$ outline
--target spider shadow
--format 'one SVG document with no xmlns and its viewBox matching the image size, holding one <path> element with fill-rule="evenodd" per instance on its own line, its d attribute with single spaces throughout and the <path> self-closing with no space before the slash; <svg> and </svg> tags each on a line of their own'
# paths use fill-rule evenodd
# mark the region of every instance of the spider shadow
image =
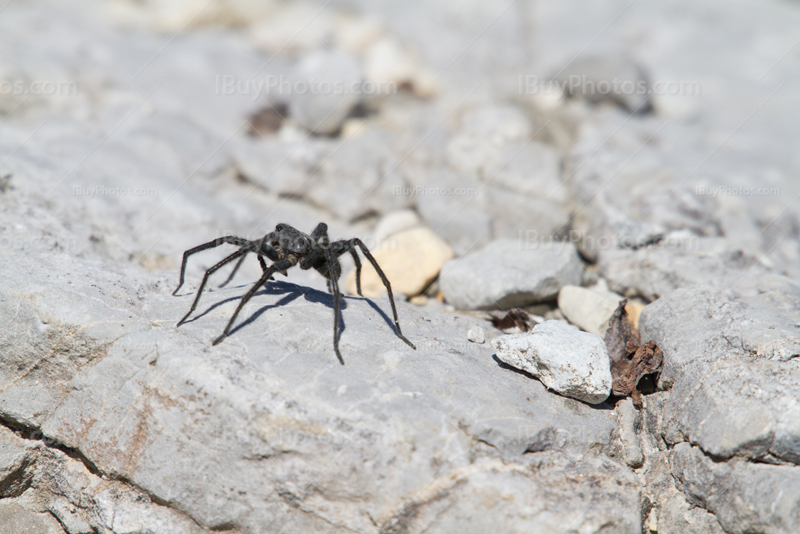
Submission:
<svg viewBox="0 0 800 534">
<path fill-rule="evenodd" d="M 230 330 L 228 337 L 232 335 L 239 330 L 255 322 L 262 314 L 271 309 L 283 306 L 292 302 L 301 296 L 310 302 L 323 304 L 333 312 L 333 295 L 313 288 L 307 288 L 293 283 L 275 280 L 269 282 L 252 296 L 254 300 L 257 296 L 273 295 L 286 295 L 275 303 L 263 306 Z M 364 300 L 380 315 L 391 330 L 395 330 L 394 323 L 377 304 L 370 299 L 362 297 L 350 297 L 342 295 L 340 299 L 340 308 L 342 312 L 348 308 L 348 299 L 357 298 Z M 220 306 L 233 301 L 239 301 L 243 295 L 225 299 L 214 304 L 200 314 L 186 321 L 188 323 L 200 319 Z M 346 328 L 344 313 L 340 313 L 340 335 Z M 239 287 L 245 289 L 253 286 L 244 285 Z"/>
</svg>

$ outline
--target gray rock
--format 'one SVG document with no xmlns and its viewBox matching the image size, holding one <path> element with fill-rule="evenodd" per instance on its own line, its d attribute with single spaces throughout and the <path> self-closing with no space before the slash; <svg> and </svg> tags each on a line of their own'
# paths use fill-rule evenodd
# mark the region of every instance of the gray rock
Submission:
<svg viewBox="0 0 800 534">
<path fill-rule="evenodd" d="M 9 531 L 14 533 L 31 532 L 39 533 L 62 532 L 60 525 L 70 534 L 149 532 L 155 534 L 200 534 L 208 531 L 199 527 L 189 518 L 166 506 L 154 503 L 146 493 L 127 482 L 103 479 L 94 472 L 94 465 L 81 463 L 76 453 L 72 457 L 52 446 L 57 444 L 37 430 L 18 431 L 27 439 L 22 439 L 0 424 L 0 450 L 5 458 L 11 449 L 23 457 L 11 474 L 11 485 L 8 478 L 0 484 L 0 496 L 13 504 L 0 506 L 0 533 L 11 525 L 16 528 Z"/>
<path fill-rule="evenodd" d="M 758 532 L 793 533 L 800 519 L 800 473 L 795 467 L 749 463 L 744 461 L 732 462 L 715 462 L 713 458 L 706 456 L 699 447 L 693 447 L 686 443 L 679 443 L 673 450 L 670 456 L 674 474 L 692 505 L 703 508 L 714 514 L 726 533 L 743 534 L 747 532 Z"/>
<path fill-rule="evenodd" d="M 765 273 L 769 270 L 759 263 L 758 259 L 731 248 L 726 240 L 718 238 L 701 238 L 685 234 L 671 234 L 657 244 L 637 250 L 608 250 L 602 256 L 598 265 L 600 273 L 606 278 L 614 291 L 630 296 L 639 296 L 652 301 L 679 288 L 701 285 L 712 285 L 720 287 L 728 287 L 738 284 L 747 278 Z"/>
<path fill-rule="evenodd" d="M 612 464 L 605 464 L 594 457 L 570 458 L 561 454 L 539 453 L 533 463 L 540 476 L 532 485 L 521 464 L 493 462 L 477 462 L 469 468 L 453 474 L 446 484 L 430 485 L 408 502 L 388 521 L 381 525 L 382 531 L 393 532 L 419 528 L 434 532 L 454 532 L 476 534 L 495 531 L 498 525 L 492 519 L 497 514 L 502 517 L 513 517 L 520 506 L 532 513 L 525 522 L 503 521 L 503 531 L 513 533 L 534 532 L 556 532 L 568 524 L 591 533 L 600 533 L 604 530 L 623 533 L 639 533 L 640 527 L 639 512 L 631 513 L 633 506 L 630 489 L 635 483 L 635 478 L 628 472 Z M 597 498 L 586 508 L 580 495 L 564 487 L 560 480 L 566 473 L 578 475 L 584 472 L 593 472 L 592 483 L 597 490 Z M 624 513 L 612 516 L 609 510 L 621 505 Z M 546 509 L 542 507 L 542 502 L 554 503 Z"/>
<path fill-rule="evenodd" d="M 6 504 L 0 503 L 0 534 L 63 534 L 64 532 L 58 523 L 51 515 L 44 513 L 36 513 L 28 510 L 14 503 Z"/>
<path fill-rule="evenodd" d="M 618 249 L 635 249 L 659 242 L 664 236 L 664 229 L 647 221 L 640 221 L 626 215 L 623 210 L 609 202 L 601 192 L 579 207 L 574 214 L 571 230 L 571 240 L 576 243 L 582 255 L 590 261 L 595 262 L 600 258 L 601 253 Z"/>
<path fill-rule="evenodd" d="M 30 448 L 26 442 L 3 427 L 0 427 L 0 498 L 16 497 L 22 494 L 30 484 L 30 477 L 26 472 L 26 468 L 31 462 Z"/>
<path fill-rule="evenodd" d="M 497 357 L 512 366 L 532 374 L 540 379 L 547 387 L 565 395 L 596 405 L 606 400 L 610 393 L 612 381 L 608 354 L 602 338 L 593 334 L 581 332 L 560 321 L 545 321 L 530 331 L 522 334 L 501 336 L 492 340 L 492 346 L 497 352 Z"/>
<path fill-rule="evenodd" d="M 270 140 L 255 142 L 248 140 L 234 144 L 233 165 L 239 177 L 261 189 L 285 196 L 302 198 L 306 202 L 342 219 L 348 221 L 387 211 L 405 209 L 413 203 L 403 191 L 407 190 L 395 151 L 378 132 L 371 130 L 366 134 L 351 140 L 311 139 Z"/>
<path fill-rule="evenodd" d="M 292 93 L 289 98 L 290 120 L 308 131 L 320 134 L 331 135 L 338 131 L 344 120 L 361 99 L 361 90 L 360 85 L 364 76 L 358 61 L 349 53 L 342 51 L 317 50 L 305 56 L 298 64 L 293 74 L 293 84 Z"/>
<path fill-rule="evenodd" d="M 492 232 L 491 220 L 486 210 L 475 200 L 475 193 L 478 189 L 473 182 L 467 182 L 463 190 L 459 184 L 459 193 L 466 191 L 462 194 L 434 194 L 419 196 L 416 201 L 418 211 L 428 227 L 449 244 L 456 255 L 462 255 L 476 250 L 483 246 L 491 240 Z"/>
<path fill-rule="evenodd" d="M 628 466 L 635 468 L 641 467 L 644 461 L 644 458 L 637 434 L 636 429 L 637 412 L 633 404 L 632 399 L 626 398 L 617 403 L 616 408 L 618 421 L 620 428 L 620 438 L 622 442 L 624 458 Z"/>
<path fill-rule="evenodd" d="M 651 110 L 650 98 L 651 86 L 644 68 L 629 58 L 609 56 L 582 56 L 571 62 L 558 73 L 554 80 L 563 88 L 565 96 L 581 98 L 594 104 L 605 102 L 610 102 L 632 113 L 645 113 Z"/>
<path fill-rule="evenodd" d="M 692 506 L 681 492 L 675 491 L 660 503 L 657 519 L 657 532 L 661 534 L 726 534 L 715 517 L 705 509 L 700 507 Z"/>
<path fill-rule="evenodd" d="M 479 250 L 445 264 L 440 275 L 440 285 L 445 298 L 458 309 L 489 309 L 517 307 L 553 299 L 563 285 L 578 285 L 582 276 L 582 266 L 574 245 L 567 243 L 501 239 L 493 242 Z"/>
<path fill-rule="evenodd" d="M 567 196 L 567 188 L 563 186 L 560 177 L 561 158 L 559 153 L 551 147 L 534 141 L 498 144 L 493 143 L 475 132 L 458 134 L 447 146 L 447 156 L 449 164 L 455 171 L 473 176 L 482 182 L 506 189 L 516 193 L 540 197 L 557 203 L 565 200 Z"/>
<path fill-rule="evenodd" d="M 664 364 L 659 383 L 659 388 L 668 389 L 659 420 L 654 429 L 659 439 L 674 447 L 670 460 L 672 473 L 679 479 L 690 503 L 704 508 L 715 515 L 726 532 L 760 530 L 791 533 L 800 505 L 800 483 L 796 472 L 800 457 L 800 431 L 796 398 L 800 395 L 800 381 L 793 369 L 800 347 L 798 334 L 800 287 L 795 281 L 775 275 L 746 278 L 728 288 L 701 286 L 676 290 L 646 307 L 640 317 L 639 328 L 643 340 L 654 339 L 664 352 Z"/>
<path fill-rule="evenodd" d="M 645 308 L 640 318 L 640 330 L 643 340 L 654 339 L 665 353 L 660 382 L 662 388 L 672 387 L 662 431 L 667 442 L 674 443 L 687 440 L 702 447 L 704 451 L 717 457 L 778 458 L 795 464 L 800 463 L 800 427 L 796 424 L 798 407 L 794 400 L 800 393 L 800 380 L 790 371 L 791 363 L 800 353 L 800 334 L 795 326 L 800 319 L 797 308 L 800 286 L 795 282 L 778 276 L 764 276 L 748 281 L 733 289 L 698 287 L 676 291 Z"/>
<path fill-rule="evenodd" d="M 524 195 L 502 188 L 492 186 L 486 188 L 485 208 L 491 219 L 492 237 L 496 239 L 503 238 L 512 238 L 530 240 L 541 240 L 556 239 L 567 235 L 570 227 L 569 214 L 559 203 L 551 199 L 532 195 Z"/>
<path fill-rule="evenodd" d="M 448 496 L 457 508 L 483 509 L 484 488 L 516 485 L 516 477 L 537 478 L 525 450 L 559 450 L 567 460 L 547 468 L 555 477 L 589 448 L 612 450 L 615 423 L 611 414 L 597 412 L 573 400 L 548 394 L 542 385 L 498 366 L 491 358 L 491 348 L 464 340 L 465 320 L 453 315 L 421 317 L 414 307 L 398 302 L 403 332 L 418 345 L 414 352 L 394 336 L 386 301 L 346 298 L 341 348 L 347 366 L 341 367 L 332 355 L 330 296 L 280 281 L 259 293 L 241 316 L 241 324 L 225 342 L 212 348 L 209 341 L 222 329 L 243 289 L 221 289 L 205 296 L 195 318 L 176 330 L 171 324 L 185 312 L 193 293 L 191 286 L 174 298 L 159 276 L 116 274 L 105 266 L 60 255 L 57 269 L 48 256 L 6 259 L 0 289 L 0 318 L 17 326 L 1 340 L 0 416 L 40 429 L 45 436 L 80 452 L 105 476 L 126 481 L 208 529 L 234 528 L 246 531 L 314 530 L 328 533 L 344 527 L 369 531 L 398 517 L 421 528 L 424 523 L 400 513 L 432 485 L 446 487 L 465 476 L 465 487 Z M 577 521 L 592 533 L 591 525 L 611 523 L 628 533 L 638 524 L 639 505 L 635 482 L 610 483 L 626 471 L 611 459 L 597 462 L 611 469 L 605 491 L 591 488 L 589 479 L 569 508 L 557 507 L 564 495 L 545 478 L 484 515 L 501 514 L 512 531 L 528 529 L 532 519 L 524 503 L 546 498 L 548 518 Z M 509 474 L 473 465 L 481 458 L 510 468 Z M 624 503 L 622 509 L 600 506 L 605 498 Z M 30 272 L 49 272 L 30 285 Z M 575 494 L 571 482 L 562 491 Z M 460 521 L 457 515 L 446 515 L 448 521 Z"/>
</svg>

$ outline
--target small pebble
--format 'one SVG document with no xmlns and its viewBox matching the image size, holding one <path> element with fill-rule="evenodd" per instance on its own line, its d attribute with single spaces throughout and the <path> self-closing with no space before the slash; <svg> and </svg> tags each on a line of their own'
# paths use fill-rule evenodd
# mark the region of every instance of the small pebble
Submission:
<svg viewBox="0 0 800 534">
<path fill-rule="evenodd" d="M 422 294 L 438 275 L 442 267 L 453 255 L 451 248 L 431 230 L 425 227 L 417 227 L 393 235 L 382 242 L 377 248 L 372 250 L 372 254 L 390 282 L 394 293 L 412 296 Z M 362 260 L 363 267 L 361 275 L 363 296 L 375 297 L 386 291 L 383 283 L 370 263 Z M 350 294 L 357 294 L 355 268 L 347 276 L 345 286 Z"/>
<path fill-rule="evenodd" d="M 467 334 L 468 340 L 474 343 L 481 344 L 485 343 L 485 335 L 484 330 L 480 327 L 476 327 L 469 329 Z"/>
</svg>

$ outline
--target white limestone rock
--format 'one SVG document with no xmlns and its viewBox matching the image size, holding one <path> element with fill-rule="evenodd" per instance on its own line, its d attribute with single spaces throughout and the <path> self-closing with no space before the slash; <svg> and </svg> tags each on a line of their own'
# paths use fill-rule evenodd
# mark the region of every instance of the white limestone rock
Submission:
<svg viewBox="0 0 800 534">
<path fill-rule="evenodd" d="M 591 404 L 598 404 L 606 400 L 610 393 L 612 382 L 609 357 L 602 338 L 593 334 L 581 332 L 560 321 L 545 321 L 529 332 L 523 334 L 502 336 L 492 340 L 492 346 L 497 352 L 497 357 L 508 364 L 537 376 L 546 386 L 564 395 L 578 399 Z"/>
</svg>

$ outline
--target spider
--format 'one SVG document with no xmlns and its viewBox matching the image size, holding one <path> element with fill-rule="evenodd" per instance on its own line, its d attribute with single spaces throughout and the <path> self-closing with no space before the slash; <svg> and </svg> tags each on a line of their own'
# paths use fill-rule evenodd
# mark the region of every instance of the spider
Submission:
<svg viewBox="0 0 800 534">
<path fill-rule="evenodd" d="M 227 336 L 239 313 L 260 287 L 268 282 L 277 271 L 286 276 L 286 270 L 298 264 L 303 271 L 313 268 L 326 278 L 329 291 L 333 294 L 334 310 L 334 351 L 340 363 L 345 365 L 338 346 L 340 306 L 340 294 L 338 288 L 338 280 L 341 275 L 341 266 L 337 258 L 348 251 L 352 255 L 356 268 L 357 293 L 361 296 L 361 263 L 355 247 L 359 248 L 375 269 L 387 290 L 394 318 L 397 336 L 416 351 L 415 346 L 402 334 L 390 284 L 380 267 L 363 242 L 357 238 L 329 242 L 326 223 L 319 223 L 310 236 L 286 224 L 278 224 L 273 232 L 266 234 L 263 238 L 251 241 L 238 236 L 225 236 L 195 247 L 184 252 L 178 286 L 173 295 L 182 287 L 188 258 L 193 254 L 225 244 L 238 245 L 239 250 L 226 257 L 206 271 L 189 312 L 177 323 L 177 327 L 184 323 L 196 308 L 209 276 L 222 267 L 234 260 L 239 259 L 230 275 L 220 287 L 226 285 L 233 277 L 248 253 L 256 253 L 263 272 L 262 276 L 243 297 L 223 332 L 212 344 L 217 345 Z M 267 267 L 264 256 L 274 263 Z"/>
</svg>

